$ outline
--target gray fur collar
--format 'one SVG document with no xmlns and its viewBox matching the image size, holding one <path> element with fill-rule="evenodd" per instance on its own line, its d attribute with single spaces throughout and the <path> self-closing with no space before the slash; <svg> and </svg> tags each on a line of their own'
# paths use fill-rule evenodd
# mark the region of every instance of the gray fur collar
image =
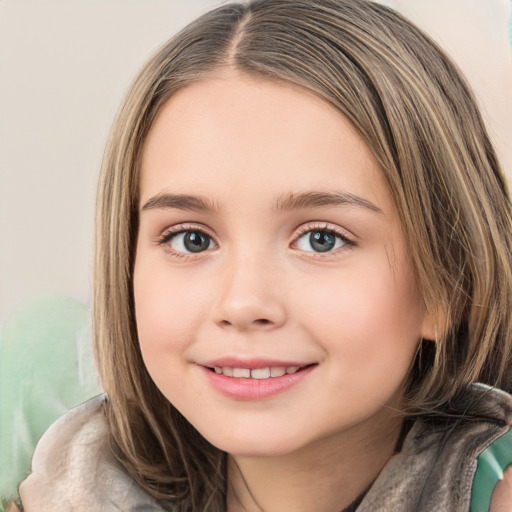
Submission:
<svg viewBox="0 0 512 512">
<path fill-rule="evenodd" d="M 454 414 L 461 414 L 459 419 L 448 421 L 434 421 L 423 420 L 415 422 L 404 442 L 401 452 L 393 457 L 387 464 L 358 508 L 358 512 L 392 511 L 415 512 L 469 512 L 472 485 L 477 465 L 477 456 L 496 439 L 508 431 L 512 422 L 512 397 L 507 393 L 479 384 L 472 387 L 471 401 L 459 404 L 453 404 Z M 471 409 L 471 417 L 464 413 Z"/>
</svg>

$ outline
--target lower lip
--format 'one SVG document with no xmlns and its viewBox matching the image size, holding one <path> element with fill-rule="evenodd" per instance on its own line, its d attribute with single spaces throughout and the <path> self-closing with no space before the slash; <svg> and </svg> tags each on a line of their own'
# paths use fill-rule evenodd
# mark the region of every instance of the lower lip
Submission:
<svg viewBox="0 0 512 512">
<path fill-rule="evenodd" d="M 280 394 L 299 384 L 312 372 L 316 365 L 310 365 L 292 374 L 286 374 L 280 377 L 273 377 L 266 379 L 236 378 L 226 376 L 215 372 L 205 367 L 201 367 L 210 383 L 217 391 L 230 398 L 238 400 L 260 400 Z"/>
</svg>

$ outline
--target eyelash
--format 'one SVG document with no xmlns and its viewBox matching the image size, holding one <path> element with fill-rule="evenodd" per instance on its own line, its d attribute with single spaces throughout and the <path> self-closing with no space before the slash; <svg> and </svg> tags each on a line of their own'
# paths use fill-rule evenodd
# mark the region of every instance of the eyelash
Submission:
<svg viewBox="0 0 512 512">
<path fill-rule="evenodd" d="M 294 238 L 293 244 L 296 244 L 305 235 L 316 231 L 319 232 L 325 232 L 338 238 L 343 242 L 342 246 L 336 249 L 324 252 L 306 251 L 315 258 L 326 258 L 331 257 L 341 251 L 357 246 L 354 240 L 348 237 L 347 233 L 336 227 L 325 223 L 314 223 L 301 226 L 298 230 L 297 234 Z"/>
<path fill-rule="evenodd" d="M 343 231 L 338 228 L 325 223 L 317 224 L 305 224 L 299 228 L 292 244 L 294 245 L 305 235 L 315 231 L 328 233 L 338 238 L 343 242 L 342 246 L 336 249 L 327 251 L 325 253 L 314 251 L 303 251 L 309 253 L 316 258 L 325 258 L 344 250 L 356 246 L 355 242 Z M 156 241 L 157 245 L 161 246 L 174 257 L 186 260 L 195 258 L 204 252 L 209 252 L 207 250 L 196 253 L 187 253 L 175 250 L 170 247 L 169 242 L 177 235 L 188 232 L 197 232 L 207 236 L 216 246 L 218 246 L 213 237 L 207 233 L 204 227 L 197 225 L 181 224 L 172 227 L 164 232 Z"/>
<path fill-rule="evenodd" d="M 202 253 L 192 254 L 194 253 L 187 253 L 175 250 L 169 246 L 169 242 L 177 235 L 188 232 L 196 232 L 207 236 L 217 245 L 212 236 L 208 234 L 204 228 L 198 225 L 188 224 L 181 224 L 172 227 L 164 232 L 157 240 L 157 245 L 164 247 L 166 251 L 170 253 L 173 257 L 185 260 L 193 258 Z"/>
</svg>

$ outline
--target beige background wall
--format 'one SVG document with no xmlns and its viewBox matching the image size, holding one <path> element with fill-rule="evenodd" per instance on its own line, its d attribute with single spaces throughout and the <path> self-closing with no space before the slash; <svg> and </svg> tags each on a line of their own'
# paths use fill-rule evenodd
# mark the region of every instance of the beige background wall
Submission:
<svg viewBox="0 0 512 512">
<path fill-rule="evenodd" d="M 209 8 L 221 4 L 217 0 L 0 0 L 0 321 L 27 298 L 46 293 L 55 293 L 75 297 L 87 304 L 89 299 L 95 183 L 108 130 L 122 95 L 131 79 L 145 59 L 176 30 Z M 509 0 L 388 0 L 388 4 L 398 6 L 413 19 L 427 28 L 459 61 L 476 88 L 508 172 L 512 174 L 512 57 L 507 44 L 507 21 L 512 4 Z"/>
<path fill-rule="evenodd" d="M 104 145 L 110 125 L 122 96 L 132 78 L 147 57 L 174 32 L 210 7 L 220 4 L 216 0 L 0 0 L 0 320 L 28 297 L 45 293 L 59 293 L 89 302 L 95 186 Z"/>
</svg>

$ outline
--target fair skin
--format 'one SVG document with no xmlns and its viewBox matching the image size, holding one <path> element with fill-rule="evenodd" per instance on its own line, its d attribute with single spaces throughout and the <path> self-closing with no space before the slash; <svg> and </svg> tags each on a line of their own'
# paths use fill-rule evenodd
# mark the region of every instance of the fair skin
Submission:
<svg viewBox="0 0 512 512">
<path fill-rule="evenodd" d="M 509 467 L 504 473 L 503 479 L 497 484 L 492 496 L 489 512 L 512 512 L 512 467 Z"/>
<path fill-rule="evenodd" d="M 374 480 L 395 449 L 402 421 L 398 413 L 404 383 L 421 336 L 432 339 L 434 327 L 421 298 L 394 204 L 377 161 L 345 117 L 321 98 L 294 86 L 231 73 L 183 88 L 167 102 L 150 131 L 142 156 L 140 219 L 134 274 L 134 294 L 140 346 L 147 369 L 160 390 L 207 440 L 228 454 L 228 511 L 338 511 L 349 504 Z M 249 371 L 263 372 L 282 361 L 284 376 L 259 380 Z M 233 377 L 230 365 L 241 371 Z M 268 384 L 280 382 L 277 390 Z"/>
</svg>

